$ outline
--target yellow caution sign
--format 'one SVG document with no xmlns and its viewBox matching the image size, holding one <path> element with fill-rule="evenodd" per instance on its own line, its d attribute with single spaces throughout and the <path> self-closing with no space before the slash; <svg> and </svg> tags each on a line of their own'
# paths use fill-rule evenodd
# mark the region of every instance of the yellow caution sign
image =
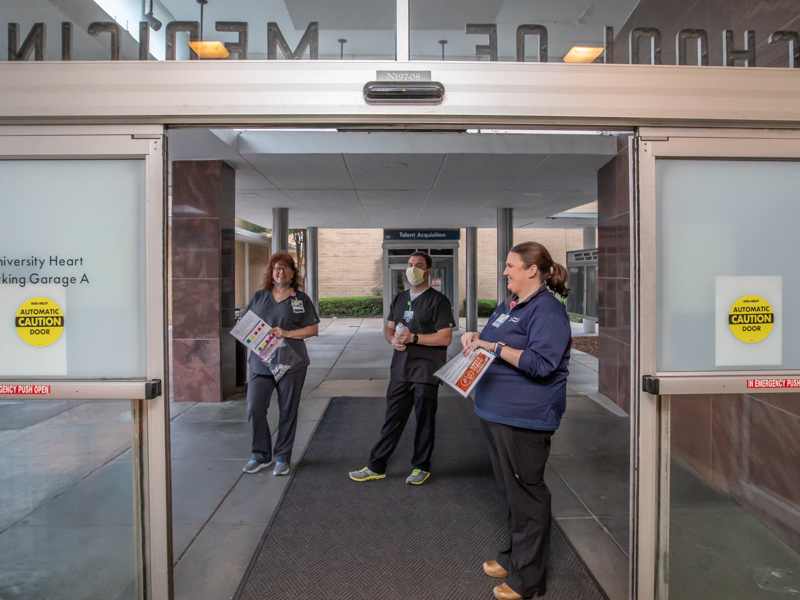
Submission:
<svg viewBox="0 0 800 600">
<path fill-rule="evenodd" d="M 15 322 L 17 331 L 23 341 L 33 346 L 40 347 L 49 346 L 59 339 L 64 329 L 64 315 L 62 309 L 52 300 L 41 297 L 37 297 L 28 300 L 19 307 Z"/>
<path fill-rule="evenodd" d="M 756 295 L 746 295 L 735 301 L 729 312 L 729 327 L 736 338 L 747 343 L 755 343 L 760 342 L 766 338 L 772 330 L 775 318 L 773 309 L 765 299 Z"/>
</svg>

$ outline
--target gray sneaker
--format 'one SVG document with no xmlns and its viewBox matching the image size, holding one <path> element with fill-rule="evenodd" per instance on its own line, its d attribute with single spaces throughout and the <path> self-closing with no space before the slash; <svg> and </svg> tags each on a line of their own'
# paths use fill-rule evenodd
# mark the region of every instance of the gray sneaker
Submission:
<svg viewBox="0 0 800 600">
<path fill-rule="evenodd" d="M 414 469 L 411 474 L 406 480 L 406 483 L 414 485 L 419 485 L 423 483 L 430 476 L 430 472 L 424 471 L 420 469 Z"/>
<path fill-rule="evenodd" d="M 244 466 L 243 471 L 245 473 L 252 474 L 257 472 L 263 469 L 268 468 L 272 465 L 272 460 L 266 463 L 260 462 L 254 459 L 252 459 Z"/>
<path fill-rule="evenodd" d="M 386 477 L 386 474 L 381 474 L 371 471 L 368 467 L 364 467 L 364 468 L 358 471 L 350 472 L 349 477 L 353 480 L 359 482 L 365 482 L 363 481 L 382 479 Z"/>
<path fill-rule="evenodd" d="M 273 471 L 274 476 L 280 476 L 285 475 L 289 473 L 289 464 L 282 462 L 277 462 Z"/>
</svg>

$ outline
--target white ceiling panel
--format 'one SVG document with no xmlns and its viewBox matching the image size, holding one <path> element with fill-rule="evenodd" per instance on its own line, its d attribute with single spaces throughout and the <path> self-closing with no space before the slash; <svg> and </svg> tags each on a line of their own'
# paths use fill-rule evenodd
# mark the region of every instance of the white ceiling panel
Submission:
<svg viewBox="0 0 800 600">
<path fill-rule="evenodd" d="M 344 158 L 356 189 L 363 190 L 427 190 L 432 188 L 446 156 L 431 154 L 346 154 Z"/>
<path fill-rule="evenodd" d="M 170 159 L 222 159 L 236 166 L 237 217 L 271 228 L 273 207 L 289 207 L 291 227 L 375 228 L 392 227 L 493 227 L 497 208 L 514 208 L 515 226 L 533 227 L 544 218 L 596 200 L 597 170 L 616 154 L 616 139 L 607 135 L 487 133 L 418 133 L 338 133 L 334 131 L 233 131 L 178 130 L 171 132 Z"/>
<path fill-rule="evenodd" d="M 354 189 L 343 158 L 340 154 L 286 154 L 252 155 L 245 155 L 250 164 L 278 188 L 286 190 L 350 190 Z"/>
<path fill-rule="evenodd" d="M 445 161 L 438 179 L 433 189 L 438 191 L 451 190 L 489 190 L 500 191 L 510 188 L 543 161 L 547 157 L 535 155 L 485 155 L 463 154 L 447 154 Z"/>
<path fill-rule="evenodd" d="M 398 208 L 405 209 L 422 206 L 429 192 L 425 191 L 379 191 L 369 190 L 367 191 L 359 191 L 358 195 L 364 207 L 377 208 Z"/>
</svg>

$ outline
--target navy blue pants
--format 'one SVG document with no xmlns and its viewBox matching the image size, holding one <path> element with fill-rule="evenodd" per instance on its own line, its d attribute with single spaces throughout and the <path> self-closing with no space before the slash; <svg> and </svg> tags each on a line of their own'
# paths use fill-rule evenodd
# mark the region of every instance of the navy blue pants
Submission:
<svg viewBox="0 0 800 600">
<path fill-rule="evenodd" d="M 438 385 L 390 380 L 387 392 L 387 406 L 385 419 L 380 439 L 372 450 L 368 464 L 369 469 L 377 473 L 385 473 L 387 464 L 401 437 L 412 408 L 414 408 L 417 421 L 414 444 L 414 453 L 411 466 L 429 472 L 435 437 L 435 417 L 438 404 Z"/>
<path fill-rule="evenodd" d="M 507 525 L 509 536 L 507 545 L 498 552 L 496 561 L 509 572 L 506 582 L 511 589 L 525 598 L 532 597 L 540 585 L 544 587 L 550 544 L 551 512 L 551 494 L 544 481 L 544 471 L 549 454 L 553 431 L 540 431 L 515 427 L 480 419 L 488 442 L 490 457 L 497 485 L 507 507 Z"/>
</svg>

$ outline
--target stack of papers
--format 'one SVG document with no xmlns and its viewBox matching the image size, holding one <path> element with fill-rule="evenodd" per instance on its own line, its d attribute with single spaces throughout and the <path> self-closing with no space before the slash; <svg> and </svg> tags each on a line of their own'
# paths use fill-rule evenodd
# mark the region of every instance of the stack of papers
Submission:
<svg viewBox="0 0 800 600">
<path fill-rule="evenodd" d="M 480 349 L 466 356 L 460 353 L 443 367 L 433 374 L 450 386 L 463 396 L 467 397 L 496 357 L 495 353 Z"/>
</svg>

